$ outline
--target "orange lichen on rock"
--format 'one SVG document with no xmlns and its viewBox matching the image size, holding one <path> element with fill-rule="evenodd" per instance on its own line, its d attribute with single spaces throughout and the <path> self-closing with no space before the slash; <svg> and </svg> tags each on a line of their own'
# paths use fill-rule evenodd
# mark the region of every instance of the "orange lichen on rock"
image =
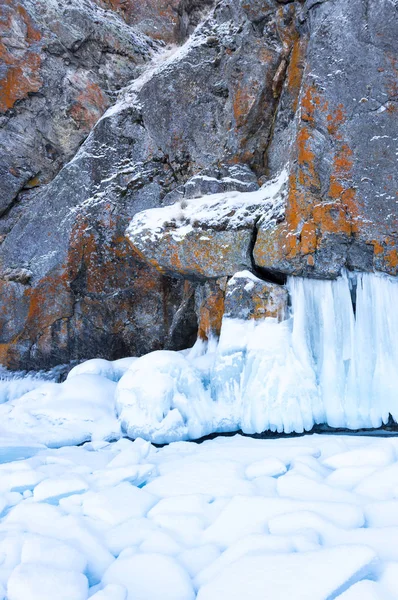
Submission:
<svg viewBox="0 0 398 600">
<path fill-rule="evenodd" d="M 327 114 L 327 127 L 329 134 L 338 137 L 338 130 L 339 126 L 343 124 L 345 120 L 344 108 L 342 104 L 339 104 L 333 114 Z"/>
<path fill-rule="evenodd" d="M 89 82 L 84 90 L 80 92 L 70 110 L 70 114 L 75 121 L 81 126 L 89 131 L 93 128 L 95 124 L 109 106 L 109 99 L 97 84 Z"/>
<path fill-rule="evenodd" d="M 179 235 L 179 228 L 170 226 L 166 222 L 161 229 L 157 232 L 156 241 L 150 239 L 150 232 L 143 227 L 139 233 L 130 234 L 127 231 L 127 238 L 134 251 L 148 263 L 163 273 L 201 280 L 231 276 L 237 271 L 250 265 L 249 251 L 252 234 L 250 228 L 235 230 L 219 230 L 211 228 L 203 229 L 198 225 L 182 235 Z"/>
<path fill-rule="evenodd" d="M 233 105 L 233 111 L 237 128 L 243 127 L 246 123 L 248 114 L 253 107 L 257 100 L 257 96 L 255 86 L 248 86 L 241 82 L 237 86 L 234 94 Z"/>
<path fill-rule="evenodd" d="M 351 181 L 353 162 L 353 152 L 345 141 L 341 129 L 345 121 L 344 107 L 340 103 L 334 111 L 329 112 L 329 105 L 314 86 L 308 86 L 303 95 L 301 102 L 301 116 L 302 120 L 297 133 L 297 171 L 290 176 L 288 202 L 286 213 L 287 226 L 290 233 L 300 233 L 300 236 L 294 235 L 287 236 L 285 247 L 289 258 L 298 254 L 308 255 L 314 252 L 321 245 L 323 237 L 329 233 L 338 233 L 350 237 L 354 232 L 353 223 L 357 221 L 358 210 L 355 192 Z M 335 150 L 327 197 L 332 201 L 325 201 L 320 194 L 321 184 L 316 162 L 317 156 L 313 139 L 313 130 L 318 121 L 325 121 L 329 135 L 333 137 Z"/>
<path fill-rule="evenodd" d="M 222 285 L 220 285 L 216 282 L 205 284 L 205 292 L 203 295 L 202 301 L 197 309 L 198 315 L 198 337 L 203 340 L 207 340 L 212 336 L 219 336 L 221 329 L 222 319 L 224 312 L 225 293 Z"/>
<path fill-rule="evenodd" d="M 297 110 L 301 85 L 305 64 L 305 57 L 307 45 L 306 40 L 302 38 L 298 38 L 294 42 L 292 46 L 287 74 L 287 90 L 292 99 L 292 104 L 293 112 Z"/>
<path fill-rule="evenodd" d="M 374 263 L 376 269 L 381 267 L 392 275 L 397 275 L 398 271 L 398 257 L 397 244 L 395 240 L 388 236 L 386 236 L 382 241 L 374 240 L 371 241 L 374 251 Z"/>
<path fill-rule="evenodd" d="M 287 317 L 288 311 L 288 294 L 285 286 L 274 283 L 264 281 L 246 272 L 237 273 L 237 274 L 229 280 L 226 291 L 225 302 L 225 317 L 231 319 L 240 319 L 256 321 L 260 321 L 266 318 L 272 318 L 281 321 Z"/>
<path fill-rule="evenodd" d="M 0 113 L 4 113 L 14 106 L 15 102 L 24 98 L 30 93 L 39 91 L 43 83 L 40 73 L 41 59 L 40 52 L 42 35 L 35 26 L 30 16 L 22 5 L 15 0 L 4 0 L 0 10 L 0 62 L 4 66 L 3 73 L 0 77 Z M 15 43 L 11 43 L 10 29 L 15 30 L 19 46 L 16 52 Z"/>
<path fill-rule="evenodd" d="M 311 145 L 312 137 L 312 133 L 310 128 L 306 126 L 302 126 L 299 130 L 297 136 L 298 160 L 298 184 L 313 191 L 319 189 L 320 185 L 319 175 L 316 169 L 315 162 L 316 156 Z"/>
<path fill-rule="evenodd" d="M 313 125 L 315 122 L 316 111 L 321 105 L 321 98 L 317 90 L 314 86 L 307 86 L 301 100 L 300 106 L 301 110 L 301 120 L 305 122 L 311 123 Z"/>
<path fill-rule="evenodd" d="M 301 230 L 300 240 L 301 244 L 301 251 L 304 255 L 309 254 L 315 251 L 317 246 L 317 238 L 316 227 L 313 222 L 305 222 Z"/>
<path fill-rule="evenodd" d="M 286 222 L 272 227 L 264 229 L 259 229 L 253 253 L 255 264 L 267 268 L 271 268 L 276 264 L 280 264 L 290 253 L 295 252 L 296 235 L 289 231 Z"/>
<path fill-rule="evenodd" d="M 304 90 L 300 98 L 300 119 L 297 125 L 294 153 L 295 160 L 292 165 L 288 181 L 288 190 L 284 223 L 273 227 L 260 228 L 254 250 L 255 261 L 259 266 L 269 268 L 284 268 L 283 265 L 294 261 L 294 268 L 299 270 L 315 266 L 317 253 L 329 239 L 330 234 L 337 234 L 351 240 L 359 231 L 361 224 L 360 212 L 353 179 L 354 154 L 346 139 L 344 129 L 346 118 L 344 108 L 341 103 L 331 110 L 329 103 L 315 85 L 308 85 Z M 321 181 L 321 169 L 325 130 L 331 138 L 331 168 L 328 187 Z M 391 254 L 390 260 L 393 264 L 395 255 Z M 326 187 L 326 193 L 321 191 Z"/>
<path fill-rule="evenodd" d="M 318 230 L 320 237 L 328 233 L 335 233 L 350 236 L 352 232 L 350 218 L 344 206 L 338 203 L 332 202 L 327 202 L 315 206 L 313 210 L 313 217 L 314 223 Z M 318 245 L 321 240 L 318 239 Z"/>
</svg>

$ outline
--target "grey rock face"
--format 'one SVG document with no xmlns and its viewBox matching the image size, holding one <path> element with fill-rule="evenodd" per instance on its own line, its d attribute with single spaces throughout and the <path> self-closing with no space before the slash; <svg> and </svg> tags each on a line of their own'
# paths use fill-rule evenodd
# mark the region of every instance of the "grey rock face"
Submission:
<svg viewBox="0 0 398 600">
<path fill-rule="evenodd" d="M 163 204 L 166 205 L 211 194 L 217 194 L 230 191 L 251 192 L 259 189 L 257 178 L 250 168 L 245 165 L 225 165 L 215 166 L 204 169 L 185 183 L 166 195 L 163 200 Z"/>
<path fill-rule="evenodd" d="M 75 156 L 48 185 L 33 190 L 3 218 L 4 239 L 0 252 L 2 303 L 9 308 L 0 320 L 1 342 L 0 361 L 13 367 L 49 365 L 76 358 L 98 355 L 109 357 L 141 353 L 167 345 L 190 344 L 189 337 L 196 327 L 191 298 L 192 292 L 183 281 L 175 282 L 149 268 L 130 250 L 124 237 L 125 228 L 137 211 L 162 205 L 166 195 L 205 168 L 216 168 L 218 185 L 227 188 L 231 183 L 223 180 L 231 171 L 217 164 L 230 165 L 241 161 L 262 172 L 263 152 L 268 140 L 275 103 L 268 85 L 277 69 L 283 49 L 277 33 L 278 10 L 269 17 L 268 35 L 259 34 L 239 0 L 218 7 L 182 48 L 162 63 L 156 65 L 124 90 L 117 103 L 97 124 Z M 10 279 L 7 273 L 27 269 L 32 275 L 25 283 Z M 243 167 L 245 173 L 242 188 L 257 186 L 255 175 Z M 150 43 L 144 39 L 144 47 L 149 53 Z M 183 321 L 191 323 L 189 327 L 181 328 Z M 140 60 L 148 58 L 144 50 Z"/>
<path fill-rule="evenodd" d="M 6 211 L 18 197 L 19 193 L 48 182 L 73 155 L 99 118 L 115 100 L 118 90 L 139 74 L 142 67 L 150 58 L 157 46 L 154 41 L 133 29 L 114 13 L 101 8 L 89 0 L 17 0 L 6 0 L 0 7 L 0 127 L 0 215 Z"/>
<path fill-rule="evenodd" d="M 226 290 L 224 316 L 228 318 L 247 320 L 259 320 L 270 317 L 280 320 L 284 320 L 288 315 L 288 293 L 284 286 L 264 281 L 246 270 L 235 274 L 228 282 Z"/>
<path fill-rule="evenodd" d="M 336 0 L 320 2 L 306 2 L 301 13 L 301 35 L 292 52 L 268 153 L 269 173 L 278 172 L 288 161 L 290 176 L 285 222 L 273 229 L 264 223 L 258 234 L 254 255 L 257 265 L 286 273 L 325 278 L 338 276 L 342 268 L 365 270 L 380 270 L 395 275 L 398 267 L 397 240 L 398 209 L 397 198 L 397 163 L 396 148 L 398 136 L 397 97 L 397 60 L 398 49 L 397 6 L 387 0 L 369 2 Z"/>
<path fill-rule="evenodd" d="M 124 237 L 125 227 L 136 211 L 153 205 L 168 186 L 174 185 L 174 177 L 164 155 L 153 147 L 134 108 L 128 106 L 102 119 L 74 158 L 49 185 L 38 188 L 1 246 L 1 262 L 3 274 L 0 284 L 2 300 L 7 308 L 7 316 L 1 323 L 3 361 L 13 366 L 22 364 L 30 367 L 47 366 L 64 361 L 69 357 L 134 355 L 167 345 L 171 326 L 173 330 L 172 342 L 176 345 L 182 333 L 173 319 L 180 305 L 186 301 L 184 283 L 178 284 L 151 271 L 133 256 Z M 27 270 L 32 274 L 27 282 L 9 274 Z"/>
<path fill-rule="evenodd" d="M 283 189 L 287 181 L 283 175 L 259 189 L 250 170 L 240 165 L 234 165 L 229 171 L 235 177 L 223 177 L 218 180 L 213 177 L 205 176 L 202 172 L 166 196 L 179 201 L 173 205 L 141 212 L 134 217 L 126 232 L 127 239 L 134 250 L 150 264 L 162 272 L 177 276 L 201 281 L 209 279 L 231 276 L 239 270 L 252 268 L 252 248 L 255 238 L 254 233 L 258 222 L 263 218 L 267 222 L 276 222 L 283 211 Z M 242 177 L 242 181 L 236 177 Z"/>
<path fill-rule="evenodd" d="M 8 151 L 1 154 L 4 184 L 0 228 L 0 362 L 16 368 L 37 367 L 95 355 L 111 358 L 165 347 L 176 348 L 190 345 L 198 327 L 203 338 L 217 331 L 224 308 L 225 278 L 243 268 L 274 277 L 290 274 L 334 278 L 343 268 L 397 272 L 396 144 L 397 56 L 396 7 L 391 1 L 370 2 L 335 0 L 312 2 L 265 0 L 219 0 L 211 10 L 210 2 L 184 1 L 178 6 L 181 39 L 190 36 L 182 46 L 154 57 L 155 41 L 135 32 L 115 14 L 103 11 L 88 0 L 71 2 L 23 0 L 21 35 L 0 48 L 30 75 L 9 92 L 0 122 L 0 137 Z M 241 280 L 230 285 L 227 314 L 250 316 L 269 299 L 268 285 L 258 283 L 248 297 Z M 153 208 L 176 213 L 157 230 L 149 223 Z M 124 235 L 129 222 L 140 223 L 149 218 L 139 235 L 129 227 L 130 248 Z M 257 189 L 278 180 L 281 184 L 275 197 Z M 93 83 L 99 97 L 76 100 Z M 115 98 L 111 92 L 123 86 L 115 103 L 93 128 L 93 124 Z M 117 0 L 97 0 L 102 4 L 123 12 Z M 221 197 L 236 192 L 234 209 Z M 145 8 L 156 11 L 163 1 L 151 0 Z M 6 0 L 6 11 L 15 11 L 14 0 Z M 205 204 L 218 193 L 218 204 Z"/>
<path fill-rule="evenodd" d="M 147 0 L 143 1 L 131 0 L 94 0 L 101 6 L 114 10 L 123 17 L 125 21 L 152 38 L 157 40 L 161 40 L 167 43 L 175 42 L 178 27 L 178 12 L 179 0 Z"/>
<path fill-rule="evenodd" d="M 202 20 L 204 16 L 215 3 L 215 0 L 181 0 L 178 5 L 178 13 L 179 17 L 178 24 L 176 28 L 176 33 L 178 41 L 185 41 L 193 32 L 197 26 Z"/>
</svg>

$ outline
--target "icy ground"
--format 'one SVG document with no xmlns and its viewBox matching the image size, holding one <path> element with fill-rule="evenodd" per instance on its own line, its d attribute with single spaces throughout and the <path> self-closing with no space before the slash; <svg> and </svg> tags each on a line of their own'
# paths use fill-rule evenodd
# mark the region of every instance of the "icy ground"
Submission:
<svg viewBox="0 0 398 600">
<path fill-rule="evenodd" d="M 140 439 L 133 442 L 123 438 L 115 443 L 95 442 L 55 449 L 1 443 L 0 488 L 0 598 L 10 600 L 158 600 L 266 600 L 330 600 L 336 598 L 351 600 L 398 599 L 398 438 L 385 438 L 319 435 L 269 440 L 235 437 L 220 437 L 203 443 L 177 442 L 159 449 Z"/>
</svg>

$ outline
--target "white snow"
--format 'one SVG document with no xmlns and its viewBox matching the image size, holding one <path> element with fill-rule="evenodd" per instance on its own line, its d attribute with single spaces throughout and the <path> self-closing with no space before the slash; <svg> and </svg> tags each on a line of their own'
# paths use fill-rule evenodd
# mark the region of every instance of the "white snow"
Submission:
<svg viewBox="0 0 398 600">
<path fill-rule="evenodd" d="M 212 410 L 211 400 L 205 390 L 198 371 L 180 353 L 168 351 L 157 351 L 144 356 L 137 360 L 120 380 L 116 392 L 116 403 L 122 426 L 130 437 L 143 437 L 159 443 L 175 441 L 179 439 L 197 438 L 203 435 L 203 426 Z"/>
<path fill-rule="evenodd" d="M 67 377 L 67 379 L 83 374 L 89 374 L 102 376 L 115 382 L 119 381 L 137 359 L 136 357 L 128 357 L 111 361 L 99 358 L 88 360 L 72 368 Z"/>
<path fill-rule="evenodd" d="M 186 200 L 186 207 L 182 210 L 179 203 L 161 208 L 150 209 L 137 213 L 132 220 L 125 234 L 133 240 L 147 238 L 154 242 L 163 235 L 164 229 L 172 224 L 172 234 L 174 239 L 181 240 L 194 229 L 192 223 L 196 223 L 195 230 L 202 226 L 205 231 L 214 227 L 219 227 L 222 222 L 229 231 L 238 227 L 253 225 L 261 218 L 267 221 L 281 217 L 284 211 L 285 203 L 285 186 L 287 179 L 287 170 L 283 169 L 279 175 L 272 180 L 264 184 L 259 190 L 252 192 L 244 192 L 232 191 L 206 195 L 198 198 Z"/>
<path fill-rule="evenodd" d="M 334 549 L 327 549 L 316 552 L 284 554 L 260 553 L 243 557 L 223 569 L 221 573 L 199 590 L 198 600 L 218 600 L 222 597 L 232 600 L 240 600 L 245 597 L 255 600 L 262 600 L 267 597 L 272 598 L 293 598 L 297 600 L 321 600 L 334 597 L 337 592 L 350 582 L 372 572 L 372 564 L 376 558 L 375 554 L 366 547 L 342 546 Z"/>
<path fill-rule="evenodd" d="M 92 439 L 114 439 L 120 436 L 120 427 L 115 415 L 114 398 L 116 383 L 102 376 L 84 373 L 73 377 L 62 383 L 47 382 L 16 399 L 0 405 L 0 438 L 13 436 L 15 438 L 37 443 L 42 443 L 48 446 L 57 446 L 77 444 Z"/>
<path fill-rule="evenodd" d="M 221 598 L 319 600 L 338 598 L 349 600 L 398 599 L 398 436 L 312 435 L 274 439 L 254 439 L 236 435 L 195 443 L 184 441 L 211 433 L 241 429 L 249 433 L 271 430 L 300 432 L 318 423 L 350 428 L 377 426 L 398 414 L 398 311 L 398 283 L 386 276 L 356 275 L 356 315 L 352 309 L 351 290 L 354 280 L 345 275 L 333 282 L 289 279 L 292 315 L 282 323 L 270 318 L 256 324 L 224 318 L 219 342 L 199 343 L 184 352 L 158 351 L 142 357 L 109 362 L 99 358 L 74 367 L 64 384 L 28 377 L 41 384 L 27 392 L 23 378 L 13 380 L 14 397 L 0 404 L 0 600 L 85 600 L 90 597 L 100 600 L 212 600 Z M 171 444 L 157 449 L 149 441 Z"/>
<path fill-rule="evenodd" d="M 222 598 L 256 600 L 268 597 L 283 600 L 323 600 L 327 598 L 395 600 L 398 596 L 398 437 L 319 435 L 274 439 L 254 439 L 238 436 L 217 438 L 200 443 L 176 442 L 159 449 L 143 441 L 90 442 L 78 447 L 38 448 L 32 457 L 0 465 L 2 512 L 0 516 L 0 589 L 7 600 L 85 600 L 89 597 L 101 600 L 210 600 Z M 133 480 L 109 485 L 108 473 L 129 465 L 146 473 L 137 487 Z M 347 489 L 347 469 L 353 477 L 352 489 Z M 28 486 L 29 493 L 12 492 L 16 484 L 21 489 Z M 345 476 L 332 478 L 342 472 Z"/>
<path fill-rule="evenodd" d="M 86 600 L 88 596 L 88 586 L 87 579 L 83 574 L 72 571 L 61 570 L 35 563 L 22 563 L 15 568 L 8 581 L 7 590 L 7 596 L 8 600 L 55 600 Z"/>
<path fill-rule="evenodd" d="M 181 565 L 173 558 L 159 554 L 142 553 L 124 559 L 118 558 L 110 567 L 105 574 L 103 579 L 104 583 L 116 583 L 121 584 L 127 589 L 129 600 L 165 600 L 193 600 L 195 596 L 191 579 Z"/>
</svg>

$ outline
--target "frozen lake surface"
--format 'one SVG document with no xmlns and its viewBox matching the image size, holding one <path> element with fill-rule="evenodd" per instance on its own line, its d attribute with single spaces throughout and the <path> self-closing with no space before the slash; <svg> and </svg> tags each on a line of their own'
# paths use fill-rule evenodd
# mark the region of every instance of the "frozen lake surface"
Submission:
<svg viewBox="0 0 398 600">
<path fill-rule="evenodd" d="M 243 600 L 293 600 L 351 600 L 398 599 L 398 437 L 380 438 L 367 436 L 321 435 L 262 440 L 237 436 L 216 438 L 199 444 L 179 441 L 159 449 L 140 439 L 134 442 L 124 439 L 111 443 L 101 441 L 52 449 L 36 444 L 14 443 L 11 438 L 0 443 L 0 491 L 0 597 L 9 600 L 152 600 Z"/>
</svg>

